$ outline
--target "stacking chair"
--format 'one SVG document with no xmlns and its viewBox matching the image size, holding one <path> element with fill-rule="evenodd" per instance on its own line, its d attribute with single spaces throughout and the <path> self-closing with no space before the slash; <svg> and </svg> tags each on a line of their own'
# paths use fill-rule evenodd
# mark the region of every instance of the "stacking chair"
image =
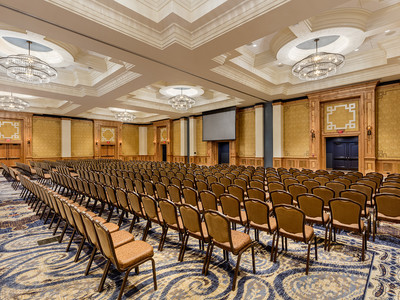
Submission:
<svg viewBox="0 0 400 300">
<path fill-rule="evenodd" d="M 201 222 L 201 215 L 199 211 L 194 206 L 187 204 L 183 204 L 179 206 L 180 215 L 182 219 L 184 230 L 184 234 L 182 244 L 182 248 L 178 260 L 182 262 L 183 261 L 185 252 L 189 237 L 193 237 L 199 240 L 201 250 L 204 250 L 204 243 L 209 243 L 210 240 L 208 234 L 207 228 L 205 222 Z M 204 266 L 202 272 L 204 274 Z"/>
<path fill-rule="evenodd" d="M 361 218 L 362 206 L 358 203 L 352 200 L 344 198 L 335 198 L 331 200 L 330 199 L 329 203 L 331 215 L 331 220 L 329 228 L 328 251 L 330 251 L 330 247 L 332 238 L 332 230 L 336 230 L 336 229 L 349 231 L 359 233 L 362 235 L 362 249 L 361 260 L 364 261 L 365 259 L 365 252 L 367 248 L 367 239 L 368 233 L 365 225 Z"/>
<path fill-rule="evenodd" d="M 135 186 L 136 192 L 142 195 L 146 193 L 145 192 L 142 180 L 138 179 L 135 179 L 134 184 L 135 182 Z"/>
<path fill-rule="evenodd" d="M 394 194 L 400 196 L 400 187 L 391 186 L 387 185 L 389 186 L 383 186 L 378 189 L 378 191 L 381 195 L 383 193 Z"/>
<path fill-rule="evenodd" d="M 199 196 L 201 203 L 201 205 L 204 211 L 209 210 L 221 211 L 222 213 L 222 209 L 218 204 L 218 200 L 216 196 L 213 192 L 206 190 L 204 190 L 199 192 Z"/>
<path fill-rule="evenodd" d="M 219 180 L 220 183 L 224 185 L 225 189 L 226 191 L 227 189 L 227 187 L 232 184 L 232 183 L 231 179 L 225 176 L 224 177 L 220 177 Z"/>
<path fill-rule="evenodd" d="M 186 204 L 192 205 L 192 206 L 197 208 L 200 212 L 203 210 L 201 204 L 198 199 L 198 192 L 194 189 L 189 187 L 185 187 L 184 189 L 183 187 L 183 196 Z"/>
<path fill-rule="evenodd" d="M 374 203 L 373 202 L 373 194 L 374 192 L 372 187 L 363 183 L 360 183 L 358 182 L 354 184 L 351 184 L 349 188 L 352 189 L 357 190 L 367 195 L 367 205 L 371 207 L 373 207 Z"/>
<path fill-rule="evenodd" d="M 376 190 L 378 187 L 376 182 L 370 178 L 366 177 L 364 177 L 360 179 L 355 183 L 360 183 L 370 186 L 373 190 L 373 195 L 376 191 Z"/>
<path fill-rule="evenodd" d="M 307 187 L 303 185 L 298 183 L 294 183 L 289 185 L 287 190 L 293 197 L 293 201 L 297 206 L 297 199 L 298 195 L 303 194 L 308 192 L 308 191 Z"/>
<path fill-rule="evenodd" d="M 236 229 L 236 225 L 234 224 L 239 224 L 245 227 L 247 223 L 247 219 L 245 211 L 240 209 L 243 202 L 242 202 L 236 197 L 231 194 L 223 194 L 220 196 L 221 208 L 222 206 L 222 211 L 234 225 L 234 229 Z"/>
<path fill-rule="evenodd" d="M 249 186 L 252 188 L 258 188 L 262 190 L 265 190 L 265 186 L 263 181 L 255 179 L 254 180 L 254 175 L 251 181 L 250 180 Z"/>
<path fill-rule="evenodd" d="M 243 190 L 245 195 L 247 192 L 247 181 L 243 178 L 239 178 L 239 177 L 234 180 L 234 185 L 240 186 Z M 229 190 L 229 187 L 228 188 Z"/>
<path fill-rule="evenodd" d="M 244 204 L 245 192 L 242 187 L 241 187 L 237 185 L 233 184 L 233 185 L 228 186 L 228 193 L 236 197 L 240 202 L 243 207 Z"/>
<path fill-rule="evenodd" d="M 177 204 L 181 204 L 182 202 L 182 198 L 181 191 L 180 187 L 179 187 L 175 185 L 171 184 L 172 185 L 169 185 L 167 189 L 168 189 L 169 199 L 173 202 Z"/>
<path fill-rule="evenodd" d="M 244 201 L 245 206 L 245 210 L 247 219 L 247 223 L 246 225 L 248 235 L 250 232 L 250 228 L 253 228 L 255 232 L 255 240 L 259 242 L 259 231 L 263 231 L 267 232 L 271 235 L 276 229 L 276 219 L 271 217 L 271 211 L 269 205 L 263 201 L 256 199 L 250 199 Z"/>
<path fill-rule="evenodd" d="M 146 194 L 152 197 L 156 198 L 155 186 L 154 185 L 151 181 L 147 180 L 146 180 L 143 182 L 144 184 Z"/>
<path fill-rule="evenodd" d="M 383 182 L 381 186 L 383 187 L 387 186 L 400 188 L 400 183 L 399 181 L 391 180 L 385 180 L 387 181 Z"/>
<path fill-rule="evenodd" d="M 232 291 L 234 291 L 236 287 L 237 277 L 239 269 L 240 261 L 242 255 L 247 249 L 251 248 L 252 252 L 253 272 L 254 274 L 256 272 L 255 267 L 254 246 L 254 242 L 252 242 L 248 234 L 236 231 L 231 229 L 230 222 L 228 218 L 222 214 L 216 211 L 206 211 L 204 216 L 210 240 L 207 250 L 206 258 L 204 264 L 204 274 L 207 275 L 209 266 L 211 259 L 214 245 L 222 249 L 225 253 L 228 251 L 238 256 L 232 286 Z M 227 254 L 224 255 L 227 259 Z"/>
<path fill-rule="evenodd" d="M 275 263 L 278 251 L 279 237 L 285 238 L 285 248 L 287 251 L 287 237 L 293 240 L 302 242 L 308 245 L 307 259 L 306 268 L 306 275 L 308 275 L 309 267 L 310 250 L 312 241 L 314 240 L 315 250 L 315 260 L 317 260 L 317 239 L 315 235 L 312 227 L 306 224 L 306 218 L 305 213 L 301 210 L 295 207 L 288 205 L 282 204 L 274 207 L 274 211 L 276 218 L 277 225 L 277 229 L 274 234 L 272 243 L 273 245 L 271 252 L 271 261 L 273 256 L 273 259 Z"/>
<path fill-rule="evenodd" d="M 215 194 L 218 199 L 224 192 L 225 194 L 225 189 L 224 185 L 218 182 L 214 182 L 210 184 L 211 191 Z"/>
<path fill-rule="evenodd" d="M 330 181 L 326 183 L 325 186 L 332 189 L 335 193 L 335 197 L 339 197 L 341 191 L 345 190 L 346 189 L 346 185 L 340 182 L 336 181 Z"/>
<path fill-rule="evenodd" d="M 266 194 L 264 190 L 259 188 L 255 188 L 255 187 L 253 188 L 249 188 L 247 192 L 248 192 L 248 198 L 257 199 L 262 201 L 265 202 L 267 201 Z M 270 208 L 272 208 L 271 206 Z"/>
<path fill-rule="evenodd" d="M 156 190 L 157 194 L 157 199 L 163 198 L 164 199 L 168 199 L 168 195 L 167 188 L 162 182 L 157 182 L 155 185 Z"/>
<path fill-rule="evenodd" d="M 182 183 L 184 187 L 188 187 L 193 188 L 195 187 L 195 184 L 193 180 L 186 178 L 184 179 L 183 179 Z"/>
<path fill-rule="evenodd" d="M 152 222 L 153 222 L 163 227 L 163 219 L 156 200 L 152 197 L 147 195 L 143 195 L 141 200 L 142 200 L 143 205 L 145 214 L 146 214 L 147 223 L 145 228 L 144 231 L 142 240 L 145 241 Z M 160 251 L 161 246 L 162 242 L 161 238 L 158 249 Z"/>
<path fill-rule="evenodd" d="M 208 190 L 208 186 L 207 182 L 206 182 L 202 180 L 197 180 L 196 183 L 196 188 L 198 192 L 205 190 Z"/>
<path fill-rule="evenodd" d="M 311 193 L 312 192 L 312 188 L 319 186 L 320 186 L 320 183 L 317 181 L 313 179 L 306 179 L 308 180 L 304 180 L 302 184 L 307 187 L 308 191 L 308 193 Z"/>
<path fill-rule="evenodd" d="M 273 206 L 279 205 L 280 204 L 293 205 L 293 197 L 289 192 L 281 190 L 278 190 L 270 192 L 270 199 L 271 201 Z"/>
<path fill-rule="evenodd" d="M 285 186 L 285 190 L 288 190 L 288 186 L 292 184 L 296 184 L 297 183 L 298 185 L 299 181 L 295 178 L 287 178 L 283 180 L 284 186 Z"/>
<path fill-rule="evenodd" d="M 318 196 L 322 199 L 324 200 L 324 204 L 325 210 L 329 210 L 329 201 L 334 198 L 335 198 L 335 191 L 332 189 L 328 187 L 324 186 L 320 186 L 312 188 L 311 193 Z"/>
<path fill-rule="evenodd" d="M 102 223 L 95 221 L 95 227 L 98 238 L 101 251 L 107 260 L 103 275 L 98 289 L 98 293 L 102 291 L 107 274 L 111 263 L 114 265 L 119 272 L 125 272 L 125 274 L 117 300 L 121 299 L 126 283 L 128 275 L 132 269 L 136 268 L 136 273 L 139 273 L 139 266 L 147 261 L 151 261 L 152 265 L 154 290 L 157 290 L 156 274 L 155 263 L 153 257 L 154 253 L 151 245 L 143 241 L 136 241 L 134 240 L 118 247 L 115 247 L 109 230 Z"/>
<path fill-rule="evenodd" d="M 129 232 L 132 232 L 136 217 L 137 219 L 141 218 L 146 219 L 146 214 L 145 214 L 143 205 L 141 201 L 141 195 L 133 191 L 129 191 L 128 193 L 127 191 L 127 200 L 134 216 L 131 223 L 129 230 Z"/>
<path fill-rule="evenodd" d="M 164 245 L 168 230 L 170 228 L 178 232 L 181 241 L 183 241 L 182 237 L 183 237 L 184 230 L 182 220 L 178 214 L 178 210 L 176 205 L 172 201 L 165 199 L 159 199 L 158 204 L 161 212 L 163 223 L 163 227 L 159 251 L 162 251 Z M 182 249 L 183 243 L 180 248 Z M 178 261 L 180 257 L 180 253 L 178 259 Z"/>
<path fill-rule="evenodd" d="M 329 224 L 330 219 L 330 215 L 324 211 L 324 200 L 318 196 L 308 193 L 298 195 L 297 199 L 299 207 L 305 214 L 306 222 L 312 224 L 319 224 L 325 227 L 325 231 L 324 250 L 326 249 L 327 241 L 327 232 L 328 232 L 327 228 Z"/>
<path fill-rule="evenodd" d="M 400 223 L 400 196 L 393 194 L 384 193 L 382 194 L 375 194 L 375 211 L 373 221 L 373 239 L 375 242 L 375 235 L 377 231 L 377 222 L 381 221 L 385 221 L 393 223 Z"/>
</svg>

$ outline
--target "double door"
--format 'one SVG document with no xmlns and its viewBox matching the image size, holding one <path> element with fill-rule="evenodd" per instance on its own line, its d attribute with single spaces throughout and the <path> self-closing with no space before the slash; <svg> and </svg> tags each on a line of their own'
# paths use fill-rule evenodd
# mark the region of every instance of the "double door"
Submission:
<svg viewBox="0 0 400 300">
<path fill-rule="evenodd" d="M 14 166 L 16 162 L 21 162 L 22 160 L 22 147 L 20 143 L 0 143 L 0 161 L 8 166 Z"/>
<path fill-rule="evenodd" d="M 332 168 L 336 170 L 358 170 L 358 137 L 347 137 L 345 138 L 332 138 L 327 141 L 327 150 L 329 147 L 329 142 L 332 150 Z"/>
</svg>

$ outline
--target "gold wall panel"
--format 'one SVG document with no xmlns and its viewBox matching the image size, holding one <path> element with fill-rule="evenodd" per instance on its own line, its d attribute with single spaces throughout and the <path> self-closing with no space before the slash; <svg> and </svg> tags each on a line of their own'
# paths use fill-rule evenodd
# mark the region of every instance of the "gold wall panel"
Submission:
<svg viewBox="0 0 400 300">
<path fill-rule="evenodd" d="M 377 158 L 400 158 L 400 84 L 396 84 L 392 85 L 378 87 L 376 91 L 377 125 L 377 144 Z"/>
<path fill-rule="evenodd" d="M 239 140 L 238 138 L 239 144 L 239 157 L 255 157 L 255 109 L 246 109 L 238 111 L 238 127 L 237 129 L 239 133 Z"/>
<path fill-rule="evenodd" d="M 115 144 L 116 140 L 116 128 L 114 127 L 101 127 L 100 135 L 101 137 L 101 142 L 104 143 L 108 143 Z"/>
<path fill-rule="evenodd" d="M 207 142 L 203 142 L 202 139 L 202 117 L 200 117 L 196 119 L 196 145 L 197 149 L 196 154 L 198 156 L 206 156 L 207 154 Z"/>
<path fill-rule="evenodd" d="M 161 127 L 160 130 L 160 142 L 162 143 L 166 143 L 168 140 L 168 135 L 167 128 L 165 127 Z"/>
<path fill-rule="evenodd" d="M 154 137 L 154 126 L 148 126 L 147 129 L 147 154 L 149 155 L 153 155 L 155 154 Z"/>
<path fill-rule="evenodd" d="M 307 101 L 300 101 L 298 102 L 293 102 L 285 103 L 283 109 L 283 125 L 284 157 L 304 157 L 309 155 L 309 106 Z"/>
<path fill-rule="evenodd" d="M 21 121 L 17 120 L 10 120 L 2 119 L 4 120 L 0 120 L 0 140 L 20 141 L 22 139 L 21 136 Z"/>
<path fill-rule="evenodd" d="M 94 155 L 94 150 L 93 148 L 94 142 L 93 121 L 77 120 L 71 120 L 71 157 L 90 157 Z"/>
<path fill-rule="evenodd" d="M 139 153 L 139 128 L 137 125 L 133 125 L 123 124 L 122 127 L 122 154 L 125 155 L 138 155 Z"/>
<path fill-rule="evenodd" d="M 337 130 L 343 130 L 347 132 L 359 131 L 359 117 L 358 100 L 353 99 L 351 100 L 323 103 L 323 132 L 328 133 L 337 132 Z"/>
<path fill-rule="evenodd" d="M 61 119 L 55 118 L 33 117 L 32 131 L 32 154 L 34 158 L 38 157 L 42 158 L 59 157 L 61 156 Z"/>
<path fill-rule="evenodd" d="M 181 131 L 181 122 L 180 120 L 176 120 L 175 122 L 174 120 L 172 125 L 173 131 L 173 156 L 180 156 L 181 154 Z"/>
</svg>

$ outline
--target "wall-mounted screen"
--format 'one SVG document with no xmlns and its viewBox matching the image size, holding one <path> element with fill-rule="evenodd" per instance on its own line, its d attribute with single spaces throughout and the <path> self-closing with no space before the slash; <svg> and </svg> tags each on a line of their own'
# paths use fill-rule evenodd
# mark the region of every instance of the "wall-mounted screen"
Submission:
<svg viewBox="0 0 400 300">
<path fill-rule="evenodd" d="M 206 112 L 203 112 L 202 121 L 203 119 L 203 136 L 202 141 L 213 141 L 232 140 L 236 140 L 236 106 L 228 108 Z"/>
</svg>

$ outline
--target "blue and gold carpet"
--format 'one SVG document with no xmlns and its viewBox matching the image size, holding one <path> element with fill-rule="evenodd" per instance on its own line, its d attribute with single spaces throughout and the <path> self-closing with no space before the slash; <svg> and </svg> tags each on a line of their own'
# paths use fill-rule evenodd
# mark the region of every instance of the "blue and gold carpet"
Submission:
<svg viewBox="0 0 400 300">
<path fill-rule="evenodd" d="M 278 254 L 277 263 L 269 262 L 272 237 L 265 233 L 260 234 L 261 245 L 256 248 L 256 274 L 252 273 L 250 251 L 244 255 L 241 264 L 241 270 L 236 291 L 232 292 L 231 287 L 236 256 L 230 256 L 229 264 L 223 261 L 222 251 L 215 248 L 207 278 L 201 274 L 205 252 L 199 250 L 197 240 L 190 240 L 183 263 L 178 263 L 179 242 L 177 233 L 169 232 L 163 252 L 156 251 L 162 230 L 155 224 L 151 230 L 147 241 L 155 247 L 155 257 L 157 272 L 158 290 L 154 292 L 150 263 L 143 265 L 138 276 L 133 271 L 123 297 L 135 299 L 376 299 L 400 299 L 400 257 L 399 228 L 382 224 L 379 230 L 380 234 L 375 243 L 369 241 L 365 263 L 360 261 L 361 247 L 361 238 L 356 235 L 339 234 L 336 243 L 330 252 L 323 251 L 322 238 L 318 246 L 318 261 L 314 260 L 314 246 L 311 250 L 310 271 L 308 276 L 305 275 L 306 245 L 289 241 L 287 252 Z M 20 190 L 14 191 L 4 177 L 0 177 L 0 299 L 115 299 L 118 295 L 123 276 L 113 268 L 106 280 L 104 291 L 100 293 L 96 292 L 105 263 L 101 255 L 97 255 L 88 276 L 83 276 L 91 249 L 86 244 L 78 262 L 73 262 L 80 238 L 76 236 L 69 252 L 64 252 L 71 232 L 67 231 L 64 241 L 60 244 L 56 241 L 38 246 L 38 242 L 53 237 L 52 233 L 19 196 Z M 141 239 L 144 226 L 144 222 L 135 225 L 134 234 L 137 239 Z M 317 235 L 323 237 L 323 231 L 316 228 Z M 122 226 L 128 227 L 128 222 Z"/>
</svg>

